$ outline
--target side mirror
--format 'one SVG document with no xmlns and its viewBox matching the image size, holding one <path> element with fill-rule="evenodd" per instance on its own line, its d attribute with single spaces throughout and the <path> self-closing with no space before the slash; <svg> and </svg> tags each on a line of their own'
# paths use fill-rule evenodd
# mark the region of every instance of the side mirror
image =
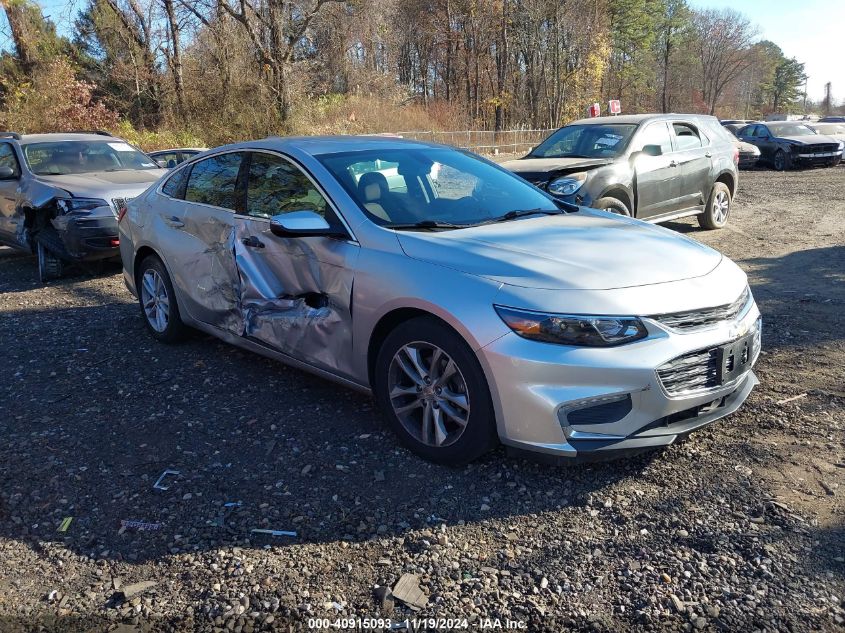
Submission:
<svg viewBox="0 0 845 633">
<path fill-rule="evenodd" d="M 661 146 L 653 144 L 643 146 L 642 151 L 643 154 L 654 157 L 660 156 L 663 154 Z"/>
<path fill-rule="evenodd" d="M 300 210 L 276 215 L 271 218 L 270 230 L 275 236 L 290 238 L 319 236 L 330 237 L 336 237 L 345 236 L 345 233 L 331 227 L 324 217 L 311 210 Z"/>
<path fill-rule="evenodd" d="M 17 173 L 13 168 L 6 166 L 0 166 L 0 180 L 8 180 L 17 178 Z"/>
</svg>

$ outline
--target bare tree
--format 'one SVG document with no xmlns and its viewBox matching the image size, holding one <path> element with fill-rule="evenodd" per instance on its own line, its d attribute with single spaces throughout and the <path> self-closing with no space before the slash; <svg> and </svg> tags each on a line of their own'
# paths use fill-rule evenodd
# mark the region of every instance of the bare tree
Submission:
<svg viewBox="0 0 845 633">
<path fill-rule="evenodd" d="M 752 63 L 748 53 L 755 40 L 757 32 L 747 17 L 740 13 L 731 9 L 714 10 L 710 9 L 695 13 L 693 23 L 696 34 L 696 48 L 700 59 L 702 96 L 710 114 L 714 114 L 720 98 L 728 85 L 738 77 Z"/>
</svg>

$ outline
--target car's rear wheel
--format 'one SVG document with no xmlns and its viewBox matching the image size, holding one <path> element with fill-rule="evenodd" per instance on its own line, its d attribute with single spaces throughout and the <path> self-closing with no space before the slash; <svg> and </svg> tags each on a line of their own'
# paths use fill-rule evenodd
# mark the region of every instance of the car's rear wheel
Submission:
<svg viewBox="0 0 845 633">
<path fill-rule="evenodd" d="M 784 150 L 780 149 L 775 153 L 773 164 L 776 170 L 781 171 L 789 170 L 791 167 L 791 158 Z"/>
<path fill-rule="evenodd" d="M 150 255 L 142 261 L 137 277 L 138 297 L 143 318 L 148 330 L 157 340 L 168 343 L 178 342 L 184 338 L 187 329 L 181 319 L 176 297 L 170 278 L 162 261 L 156 256 Z"/>
<path fill-rule="evenodd" d="M 723 228 L 727 223 L 731 208 L 731 193 L 729 188 L 723 182 L 716 182 L 712 189 L 704 212 L 698 216 L 699 225 L 705 229 L 711 230 Z"/>
<path fill-rule="evenodd" d="M 60 278 L 63 274 L 64 270 L 64 262 L 60 255 L 64 248 L 60 238 L 52 227 L 46 227 L 37 234 L 35 241 L 39 279 L 42 283 Z"/>
<path fill-rule="evenodd" d="M 496 443 L 495 418 L 487 383 L 477 357 L 460 336 L 443 323 L 431 317 L 420 317 L 402 323 L 387 336 L 377 356 L 374 372 L 374 393 L 380 408 L 402 443 L 419 456 L 434 462 L 457 465 L 471 461 L 489 450 Z"/>
<path fill-rule="evenodd" d="M 616 214 L 630 217 L 631 213 L 627 206 L 620 200 L 610 196 L 600 198 L 593 203 L 593 208 L 609 211 Z"/>
</svg>

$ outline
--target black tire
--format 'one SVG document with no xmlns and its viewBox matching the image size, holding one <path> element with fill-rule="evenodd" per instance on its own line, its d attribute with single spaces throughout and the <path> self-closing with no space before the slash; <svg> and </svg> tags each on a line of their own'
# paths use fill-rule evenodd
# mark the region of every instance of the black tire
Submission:
<svg viewBox="0 0 845 633">
<path fill-rule="evenodd" d="M 701 228 L 709 230 L 722 229 L 727 223 L 731 208 L 732 199 L 730 189 L 723 182 L 716 182 L 711 190 L 704 212 L 698 215 L 698 221 Z"/>
<path fill-rule="evenodd" d="M 64 265 L 63 256 L 66 251 L 59 235 L 52 227 L 46 227 L 37 233 L 35 240 L 35 248 L 37 260 L 39 279 L 42 283 L 61 278 L 64 272 Z"/>
<path fill-rule="evenodd" d="M 420 457 L 433 462 L 455 466 L 465 464 L 481 456 L 495 446 L 498 440 L 496 432 L 495 415 L 486 379 L 478 359 L 463 339 L 449 327 L 433 317 L 417 317 L 401 324 L 387 336 L 378 353 L 375 364 L 373 385 L 375 398 L 382 412 L 402 444 Z M 461 395 L 465 395 L 469 408 L 466 414 L 466 424 L 453 443 L 437 446 L 424 442 L 409 431 L 394 409 L 390 395 L 391 371 L 397 371 L 393 359 L 405 346 L 414 344 L 436 346 L 452 360 L 459 371 L 452 374 L 462 381 L 465 388 Z M 412 400 L 422 400 L 424 395 L 407 395 Z M 450 421 L 440 414 L 445 424 Z M 433 386 L 437 384 L 436 380 L 427 384 Z M 438 378 L 432 370 L 431 376 Z"/>
<path fill-rule="evenodd" d="M 623 216 L 630 217 L 631 213 L 627 206 L 620 200 L 610 196 L 600 198 L 593 203 L 592 207 L 597 209 L 610 211 L 611 212 Z"/>
<path fill-rule="evenodd" d="M 141 262 L 136 279 L 136 287 L 141 315 L 147 329 L 154 338 L 165 343 L 176 343 L 185 339 L 188 329 L 182 321 L 174 289 L 168 273 L 162 261 L 156 255 L 150 255 Z M 164 290 L 168 304 L 166 322 L 163 328 L 159 329 L 152 323 L 157 319 L 149 316 L 145 307 L 145 290 L 143 286 L 147 274 L 157 275 L 161 282 L 160 288 Z M 155 313 L 159 313 L 157 304 Z M 154 290 L 158 290 L 154 284 Z M 158 322 L 159 327 L 162 322 Z"/>
<path fill-rule="evenodd" d="M 792 161 L 790 156 L 782 149 L 778 149 L 774 156 L 773 163 L 774 168 L 778 171 L 786 171 L 792 168 Z"/>
</svg>

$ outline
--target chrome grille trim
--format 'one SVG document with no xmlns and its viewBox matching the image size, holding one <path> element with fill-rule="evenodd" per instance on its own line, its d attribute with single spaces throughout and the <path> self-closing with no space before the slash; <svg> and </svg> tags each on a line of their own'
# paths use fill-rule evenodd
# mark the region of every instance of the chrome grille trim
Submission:
<svg viewBox="0 0 845 633">
<path fill-rule="evenodd" d="M 649 317 L 667 327 L 680 332 L 693 332 L 712 327 L 726 321 L 734 321 L 746 312 L 754 300 L 750 290 L 747 285 L 740 297 L 730 304 L 698 310 L 666 314 L 656 315 Z"/>
<path fill-rule="evenodd" d="M 748 372 L 743 373 L 730 382 L 722 384 L 718 384 L 719 345 L 709 348 L 690 352 L 677 357 L 665 363 L 656 369 L 657 376 L 666 394 L 674 397 L 681 396 L 700 395 L 708 392 L 715 391 L 738 384 L 746 377 Z M 748 365 L 749 372 L 756 362 L 761 348 L 761 322 L 758 318 L 753 331 L 754 335 L 750 351 L 751 359 Z"/>
</svg>

